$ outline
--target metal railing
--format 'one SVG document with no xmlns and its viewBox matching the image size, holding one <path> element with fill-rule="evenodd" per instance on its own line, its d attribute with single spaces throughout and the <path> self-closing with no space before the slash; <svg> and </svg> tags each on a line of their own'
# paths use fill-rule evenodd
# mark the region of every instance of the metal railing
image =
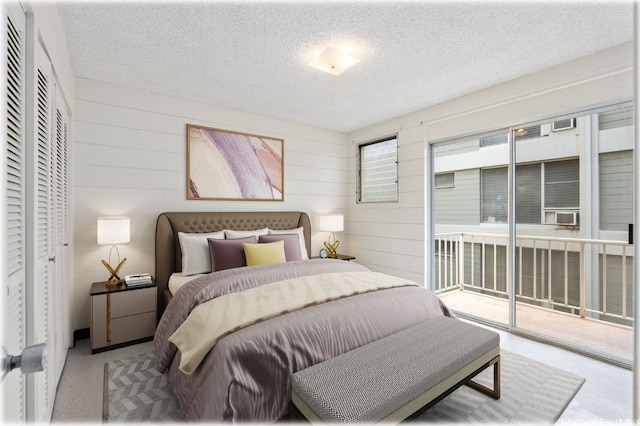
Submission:
<svg viewBox="0 0 640 426">
<path fill-rule="evenodd" d="M 516 235 L 516 301 L 578 315 L 583 318 L 587 316 L 627 325 L 633 324 L 631 271 L 633 251 L 627 242 L 620 241 L 532 236 Z M 456 289 L 473 291 L 507 299 L 508 236 L 504 234 L 466 233 L 437 234 L 435 255 L 436 275 L 435 292 L 444 292 Z"/>
</svg>

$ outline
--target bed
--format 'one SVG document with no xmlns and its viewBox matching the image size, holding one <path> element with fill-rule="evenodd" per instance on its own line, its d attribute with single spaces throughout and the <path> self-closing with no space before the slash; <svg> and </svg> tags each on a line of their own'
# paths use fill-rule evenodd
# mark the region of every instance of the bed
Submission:
<svg viewBox="0 0 640 426">
<path fill-rule="evenodd" d="M 187 420 L 208 422 L 245 421 L 273 422 L 288 416 L 291 393 L 291 377 L 296 372 L 432 318 L 452 315 L 434 294 L 407 280 L 373 272 L 358 263 L 329 259 L 311 259 L 311 231 L 309 218 L 305 212 L 175 212 L 158 216 L 156 231 L 156 282 L 158 286 L 158 302 L 159 322 L 154 339 L 159 371 L 165 373 Z M 296 231 L 302 248 L 306 249 L 306 257 L 280 263 L 237 267 L 197 275 L 172 295 L 169 290 L 170 277 L 182 272 L 181 238 L 230 230 L 243 232 L 264 229 L 289 236 Z M 258 315 L 246 323 L 222 324 L 236 315 Z M 316 298 L 310 304 L 308 297 Z"/>
</svg>

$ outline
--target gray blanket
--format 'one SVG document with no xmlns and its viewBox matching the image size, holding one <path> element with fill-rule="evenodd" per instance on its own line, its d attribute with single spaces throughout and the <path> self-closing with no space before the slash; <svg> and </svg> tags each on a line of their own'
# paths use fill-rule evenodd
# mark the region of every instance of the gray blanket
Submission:
<svg viewBox="0 0 640 426">
<path fill-rule="evenodd" d="M 287 414 L 291 391 L 291 375 L 297 371 L 386 336 L 430 318 L 450 314 L 435 295 L 421 287 L 402 287 L 362 294 L 309 307 L 249 326 L 225 337 L 217 343 L 192 375 L 185 375 L 178 368 L 181 353 L 167 340 L 195 306 L 222 295 L 294 277 L 331 272 L 366 271 L 365 267 L 354 263 L 334 260 L 305 260 L 276 265 L 265 265 L 220 271 L 195 279 L 181 288 L 169 304 L 158 326 L 154 340 L 158 355 L 158 370 L 168 373 L 169 382 L 187 419 L 194 421 L 275 421 Z"/>
</svg>

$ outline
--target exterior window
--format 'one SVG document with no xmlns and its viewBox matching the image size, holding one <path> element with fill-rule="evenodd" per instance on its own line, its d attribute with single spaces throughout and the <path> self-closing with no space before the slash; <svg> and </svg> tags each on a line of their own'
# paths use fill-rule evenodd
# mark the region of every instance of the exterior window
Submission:
<svg viewBox="0 0 640 426">
<path fill-rule="evenodd" d="M 397 142 L 397 137 L 396 136 L 364 144 L 358 146 L 358 152 L 358 201 L 363 203 L 374 202 L 396 202 L 398 198 Z"/>
<path fill-rule="evenodd" d="M 516 199 L 516 223 L 527 224 L 538 224 L 542 223 L 541 195 L 541 166 L 538 162 L 537 164 L 517 165 L 516 170 L 515 195 Z"/>
<path fill-rule="evenodd" d="M 545 208 L 579 208 L 579 160 L 573 160 L 550 162 L 544 163 L 545 169 Z"/>
<path fill-rule="evenodd" d="M 482 222 L 507 222 L 508 202 L 507 193 L 508 189 L 507 178 L 507 167 L 488 169 L 482 169 L 481 180 Z"/>
<path fill-rule="evenodd" d="M 579 160 L 570 160 L 520 165 L 516 166 L 516 223 L 543 224 L 542 211 L 542 170 L 544 174 L 544 207 L 551 209 L 579 209 Z M 482 222 L 507 222 L 507 167 L 490 169 L 483 169 L 481 177 L 482 203 Z"/>
<path fill-rule="evenodd" d="M 598 116 L 599 118 L 599 130 L 605 130 L 622 127 L 626 127 L 633 126 L 633 107 L 628 107 L 626 108 L 622 108 L 600 113 Z"/>
<path fill-rule="evenodd" d="M 520 128 L 515 131 L 515 141 L 523 140 L 527 139 L 536 138 L 541 136 L 541 125 L 532 126 L 528 127 Z"/>
<path fill-rule="evenodd" d="M 525 127 L 519 129 L 515 131 L 515 141 L 526 140 L 526 139 L 537 138 L 541 136 L 541 128 L 540 124 L 535 126 Z M 495 135 L 487 136 L 480 138 L 480 147 L 485 147 L 495 145 L 503 144 L 507 144 L 508 139 L 506 134 L 499 134 Z"/>
<path fill-rule="evenodd" d="M 435 175 L 435 180 L 434 184 L 436 189 L 445 188 L 453 188 L 455 187 L 454 182 L 454 173 L 441 173 Z"/>
<path fill-rule="evenodd" d="M 499 135 L 495 135 L 483 137 L 480 138 L 480 147 L 492 146 L 493 145 L 505 144 L 509 141 L 508 140 L 507 134 L 497 134 Z"/>
</svg>

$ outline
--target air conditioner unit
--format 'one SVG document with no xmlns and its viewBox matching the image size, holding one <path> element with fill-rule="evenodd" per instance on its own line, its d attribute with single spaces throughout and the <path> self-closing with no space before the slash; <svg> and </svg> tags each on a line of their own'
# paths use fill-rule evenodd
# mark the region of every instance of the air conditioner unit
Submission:
<svg viewBox="0 0 640 426">
<path fill-rule="evenodd" d="M 559 131 L 575 128 L 575 118 L 570 118 L 572 119 L 568 119 L 556 121 L 555 120 L 552 124 L 552 131 L 556 132 Z"/>
<path fill-rule="evenodd" d="M 558 225 L 565 225 L 569 226 L 574 225 L 578 225 L 578 212 L 563 212 L 559 211 L 555 213 L 555 223 Z"/>
<path fill-rule="evenodd" d="M 546 123 L 541 125 L 541 136 L 549 136 L 549 135 L 551 132 L 552 127 L 552 123 Z"/>
</svg>

